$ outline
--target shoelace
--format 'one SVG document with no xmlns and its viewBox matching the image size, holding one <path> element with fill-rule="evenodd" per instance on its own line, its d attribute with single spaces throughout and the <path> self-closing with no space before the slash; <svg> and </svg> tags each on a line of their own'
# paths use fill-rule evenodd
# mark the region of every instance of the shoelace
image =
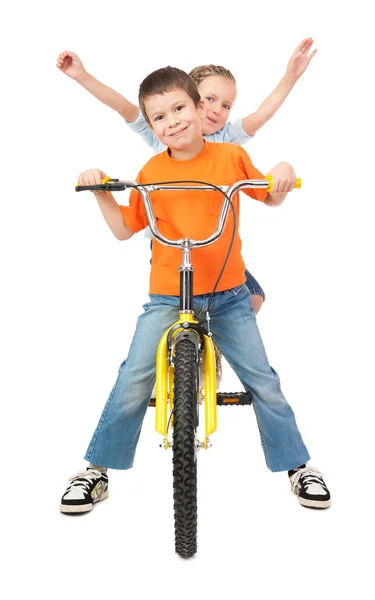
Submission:
<svg viewBox="0 0 375 600">
<path fill-rule="evenodd" d="M 101 477 L 102 473 L 94 469 L 89 472 L 87 471 L 81 471 L 70 477 L 69 478 L 69 486 L 66 493 L 70 491 L 73 488 L 84 493 L 86 493 L 89 489 L 90 483 L 99 476 Z M 82 478 L 83 478 L 89 481 L 81 481 L 83 480 L 77 481 Z"/>
<path fill-rule="evenodd" d="M 306 467 L 301 469 L 294 474 L 290 478 L 293 491 L 295 491 L 299 481 L 302 477 L 303 481 L 303 484 L 307 486 L 315 484 L 315 485 L 319 485 L 326 490 L 326 487 L 323 480 L 323 474 L 318 469 L 311 467 Z"/>
</svg>

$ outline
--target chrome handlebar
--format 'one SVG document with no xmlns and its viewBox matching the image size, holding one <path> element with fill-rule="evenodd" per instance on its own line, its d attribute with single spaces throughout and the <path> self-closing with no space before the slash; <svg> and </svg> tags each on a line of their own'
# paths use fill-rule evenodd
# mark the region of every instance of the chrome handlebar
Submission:
<svg viewBox="0 0 375 600">
<path fill-rule="evenodd" d="M 215 188 L 208 185 L 192 186 L 170 185 L 158 184 L 146 185 L 138 184 L 137 182 L 108 179 L 102 186 L 81 186 L 85 189 L 102 189 L 107 186 L 105 191 L 115 191 L 124 190 L 130 188 L 136 189 L 141 195 L 147 218 L 152 235 L 162 244 L 171 247 L 186 248 L 190 249 L 204 247 L 209 245 L 216 241 L 221 235 L 224 228 L 230 204 L 228 198 L 231 199 L 234 194 L 242 189 L 265 189 L 269 188 L 270 180 L 244 180 L 237 182 L 231 186 L 218 186 Z M 225 194 L 218 221 L 218 225 L 216 231 L 210 236 L 203 240 L 195 240 L 186 238 L 182 238 L 178 240 L 170 240 L 161 234 L 157 226 L 156 221 L 149 194 L 151 191 L 173 191 L 189 190 L 200 191 L 216 191 L 221 190 Z"/>
</svg>

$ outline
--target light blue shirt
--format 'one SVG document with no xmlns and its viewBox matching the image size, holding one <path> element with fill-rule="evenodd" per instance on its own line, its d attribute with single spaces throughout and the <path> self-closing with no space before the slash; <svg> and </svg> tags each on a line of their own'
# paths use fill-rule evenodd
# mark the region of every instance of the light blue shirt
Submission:
<svg viewBox="0 0 375 600">
<path fill-rule="evenodd" d="M 217 143 L 227 142 L 241 145 L 249 141 L 253 136 L 248 135 L 243 128 L 242 123 L 242 119 L 240 118 L 233 123 L 227 122 L 223 128 L 217 132 L 210 134 L 206 134 L 203 136 L 207 141 Z M 167 147 L 158 140 L 148 125 L 141 111 L 140 110 L 137 119 L 133 122 L 125 122 L 131 129 L 134 132 L 138 133 L 142 138 L 153 150 L 155 154 L 163 152 Z M 148 226 L 144 233 L 144 237 L 151 239 L 153 237 Z"/>
</svg>

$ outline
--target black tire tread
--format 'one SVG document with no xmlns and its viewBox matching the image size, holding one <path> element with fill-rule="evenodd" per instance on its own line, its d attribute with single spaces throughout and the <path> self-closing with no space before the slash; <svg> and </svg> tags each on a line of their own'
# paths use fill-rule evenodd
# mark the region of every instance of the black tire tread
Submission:
<svg viewBox="0 0 375 600">
<path fill-rule="evenodd" d="M 173 474 L 175 531 L 175 550 L 182 558 L 189 558 L 197 552 L 197 473 L 195 427 L 195 414 L 197 399 L 197 383 L 196 379 L 197 367 L 196 347 L 190 338 L 182 338 L 176 342 L 175 357 L 174 386 Z"/>
</svg>

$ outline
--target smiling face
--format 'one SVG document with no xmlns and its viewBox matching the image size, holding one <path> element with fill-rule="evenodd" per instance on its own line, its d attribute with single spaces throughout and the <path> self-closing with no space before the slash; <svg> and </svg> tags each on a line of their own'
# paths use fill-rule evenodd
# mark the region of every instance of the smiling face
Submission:
<svg viewBox="0 0 375 600">
<path fill-rule="evenodd" d="M 183 159 L 187 157 L 195 152 L 199 152 L 203 147 L 202 128 L 201 120 L 203 112 L 201 104 L 197 107 L 191 97 L 183 89 L 176 89 L 160 94 L 151 95 L 145 98 L 144 103 L 147 116 L 154 132 L 156 136 L 162 143 L 170 148 L 172 157 Z"/>
<path fill-rule="evenodd" d="M 202 116 L 202 126 L 203 134 L 211 134 L 216 132 L 223 128 L 228 119 L 230 111 L 236 99 L 237 91 L 235 82 L 222 76 L 208 76 L 202 80 L 198 86 L 198 90 L 202 100 L 205 115 Z"/>
</svg>

